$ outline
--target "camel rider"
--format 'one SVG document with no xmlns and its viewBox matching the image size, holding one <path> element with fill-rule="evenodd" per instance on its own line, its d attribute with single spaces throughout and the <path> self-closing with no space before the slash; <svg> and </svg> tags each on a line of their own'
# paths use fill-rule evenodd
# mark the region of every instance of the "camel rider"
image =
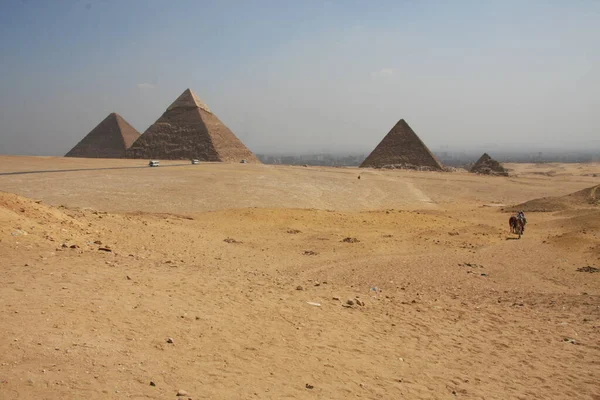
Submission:
<svg viewBox="0 0 600 400">
<path fill-rule="evenodd" d="M 525 226 L 527 223 L 527 221 L 524 213 L 522 210 L 517 213 L 517 218 L 522 222 L 523 226 L 523 232 L 525 227 Z"/>
</svg>

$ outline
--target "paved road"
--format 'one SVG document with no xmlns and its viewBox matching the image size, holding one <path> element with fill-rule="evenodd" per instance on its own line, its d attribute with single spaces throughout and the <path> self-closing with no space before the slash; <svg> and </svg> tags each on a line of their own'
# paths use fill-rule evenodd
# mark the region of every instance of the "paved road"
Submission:
<svg viewBox="0 0 600 400">
<path fill-rule="evenodd" d="M 109 170 L 128 169 L 132 169 L 151 168 L 146 165 L 144 166 L 115 167 L 95 168 L 66 169 L 60 170 L 43 170 L 27 171 L 5 172 L 0 172 L 0 176 L 15 175 L 33 174 L 48 173 L 73 172 L 84 171 L 94 171 Z M 152 167 L 155 168 L 161 168 L 178 166 L 182 166 L 193 165 L 189 163 L 184 164 L 174 164 L 162 165 L 158 167 Z"/>
</svg>

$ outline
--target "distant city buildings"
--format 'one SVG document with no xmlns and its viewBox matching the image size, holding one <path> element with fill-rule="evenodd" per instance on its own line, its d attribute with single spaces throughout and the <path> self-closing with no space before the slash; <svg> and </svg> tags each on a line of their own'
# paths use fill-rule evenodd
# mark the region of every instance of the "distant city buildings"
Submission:
<svg viewBox="0 0 600 400">
<path fill-rule="evenodd" d="M 294 155 L 285 154 L 257 154 L 258 158 L 265 164 L 301 165 L 322 166 L 358 167 L 366 158 L 366 153 L 343 153 L 337 154 L 323 153 Z M 537 151 L 525 152 L 511 151 L 507 150 L 503 151 L 494 150 L 494 156 L 499 162 L 518 163 L 547 163 L 552 162 L 571 163 L 600 162 L 600 149 L 595 151 L 566 151 L 562 152 L 552 151 L 541 152 Z M 455 167 L 464 167 L 473 164 L 481 155 L 481 150 L 454 152 L 447 150 L 433 152 L 443 164 Z"/>
</svg>

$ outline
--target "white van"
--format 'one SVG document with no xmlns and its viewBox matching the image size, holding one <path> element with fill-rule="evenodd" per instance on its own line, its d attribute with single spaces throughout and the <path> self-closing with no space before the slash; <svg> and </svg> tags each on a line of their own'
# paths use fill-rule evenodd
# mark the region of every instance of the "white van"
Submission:
<svg viewBox="0 0 600 400">
<path fill-rule="evenodd" d="M 191 163 L 194 165 L 201 163 L 198 161 L 200 160 L 194 159 L 190 161 L 192 162 Z"/>
<path fill-rule="evenodd" d="M 152 167 L 158 167 L 159 165 L 159 161 L 158 161 L 153 160 L 149 162 L 149 166 Z"/>
</svg>

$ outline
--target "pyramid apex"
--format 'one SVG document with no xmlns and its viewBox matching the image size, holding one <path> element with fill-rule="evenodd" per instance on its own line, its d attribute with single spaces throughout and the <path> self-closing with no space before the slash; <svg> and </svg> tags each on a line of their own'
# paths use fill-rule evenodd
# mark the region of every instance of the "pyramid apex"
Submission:
<svg viewBox="0 0 600 400">
<path fill-rule="evenodd" d="M 186 109 L 195 108 L 200 108 L 208 112 L 211 112 L 207 105 L 197 97 L 195 93 L 188 87 L 167 109 L 167 111 L 179 108 L 188 108 Z"/>
</svg>

